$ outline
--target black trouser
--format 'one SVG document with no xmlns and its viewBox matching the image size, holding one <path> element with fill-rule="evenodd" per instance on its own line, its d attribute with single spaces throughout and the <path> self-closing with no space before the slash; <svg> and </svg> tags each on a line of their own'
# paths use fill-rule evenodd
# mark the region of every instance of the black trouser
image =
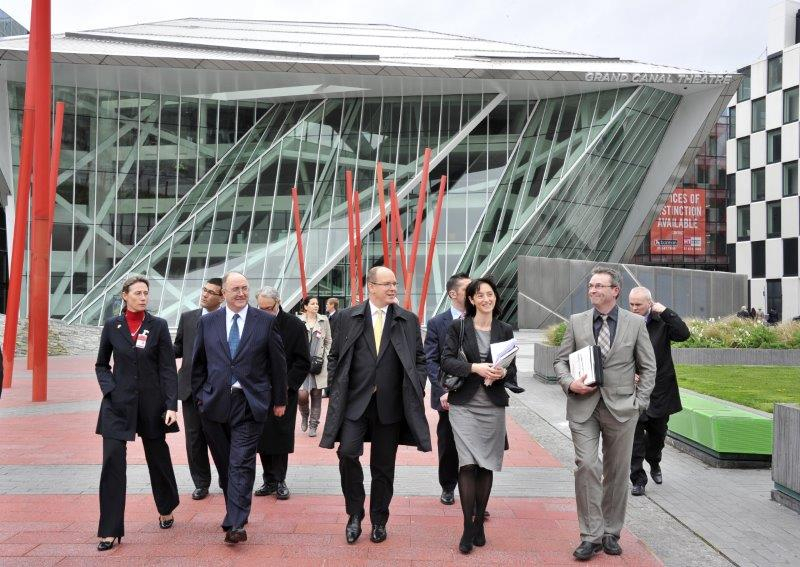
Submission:
<svg viewBox="0 0 800 567">
<path fill-rule="evenodd" d="M 223 529 L 242 528 L 247 522 L 251 507 L 253 486 L 256 474 L 256 454 L 258 444 L 264 424 L 255 420 L 241 388 L 233 388 L 231 395 L 231 404 L 228 422 L 223 423 L 212 421 L 203 417 L 203 426 L 218 473 L 226 504 L 226 515 L 222 523 Z"/>
<path fill-rule="evenodd" d="M 368 430 L 371 434 L 370 470 L 371 474 L 370 518 L 373 525 L 386 523 L 389 516 L 389 508 L 393 493 L 396 455 L 399 442 L 401 422 L 386 424 L 381 423 L 378 415 L 375 394 L 371 400 L 363 415 L 355 420 L 345 418 L 340 431 L 340 444 L 338 450 L 341 484 L 348 515 L 364 516 L 365 495 L 363 470 L 359 458 L 363 453 L 364 438 Z"/>
<path fill-rule="evenodd" d="M 263 469 L 263 480 L 265 484 L 272 484 L 285 481 L 288 468 L 288 453 L 278 455 L 274 455 L 259 453 Z"/>
<path fill-rule="evenodd" d="M 650 466 L 651 470 L 659 468 L 668 427 L 669 415 L 655 418 L 643 414 L 637 423 L 633 444 L 630 479 L 634 485 L 646 485 L 648 481 L 646 473 L 643 468 L 643 461 L 646 460 Z"/>
<path fill-rule="evenodd" d="M 449 420 L 449 411 L 438 411 L 439 417 L 437 428 L 437 444 L 439 460 L 439 466 L 438 470 L 439 478 L 439 482 L 443 490 L 453 491 L 457 484 L 459 467 L 457 450 L 455 444 L 453 433 Z"/>
<path fill-rule="evenodd" d="M 204 488 L 209 489 L 211 482 L 211 474 L 207 441 L 203 430 L 199 411 L 196 406 L 194 396 L 190 395 L 182 404 L 185 437 L 188 465 L 193 482 L 196 489 Z"/>
<path fill-rule="evenodd" d="M 124 537 L 124 515 L 126 496 L 126 441 L 107 438 L 103 438 L 103 460 L 99 487 L 100 515 L 98 530 L 98 537 Z M 178 490 L 169 449 L 164 437 L 154 439 L 141 438 L 149 471 L 151 486 L 158 513 L 163 516 L 169 515 L 179 504 Z"/>
</svg>

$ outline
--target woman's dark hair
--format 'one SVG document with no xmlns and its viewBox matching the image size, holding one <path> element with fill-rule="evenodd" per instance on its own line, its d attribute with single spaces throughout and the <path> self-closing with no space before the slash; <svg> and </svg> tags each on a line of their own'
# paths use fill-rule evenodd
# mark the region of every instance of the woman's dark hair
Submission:
<svg viewBox="0 0 800 567">
<path fill-rule="evenodd" d="M 315 296 L 311 296 L 309 295 L 301 301 L 300 309 L 301 313 L 304 313 L 311 300 L 316 299 L 317 299 L 319 305 L 319 299 Z"/>
<path fill-rule="evenodd" d="M 149 281 L 144 275 L 135 274 L 130 276 L 123 282 L 122 287 L 122 293 L 129 293 L 130 287 L 136 283 L 144 283 L 149 290 Z"/>
<path fill-rule="evenodd" d="M 482 284 L 489 285 L 495 295 L 496 301 L 493 311 L 493 317 L 500 317 L 502 311 L 500 305 L 500 295 L 497 287 L 493 280 L 488 277 L 481 277 L 483 278 L 473 279 L 466 289 L 466 296 L 467 300 L 465 303 L 466 315 L 473 318 L 477 312 L 476 306 L 469 300 L 474 298 Z"/>
</svg>

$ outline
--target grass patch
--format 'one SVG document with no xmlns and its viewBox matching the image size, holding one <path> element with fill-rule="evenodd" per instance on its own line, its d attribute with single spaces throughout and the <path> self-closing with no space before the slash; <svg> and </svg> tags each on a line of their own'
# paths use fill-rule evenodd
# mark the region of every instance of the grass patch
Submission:
<svg viewBox="0 0 800 567">
<path fill-rule="evenodd" d="M 780 366 L 742 366 L 702 365 L 676 365 L 676 369 L 679 385 L 684 388 L 760 410 L 772 413 L 774 403 L 800 403 L 800 368 Z"/>
</svg>

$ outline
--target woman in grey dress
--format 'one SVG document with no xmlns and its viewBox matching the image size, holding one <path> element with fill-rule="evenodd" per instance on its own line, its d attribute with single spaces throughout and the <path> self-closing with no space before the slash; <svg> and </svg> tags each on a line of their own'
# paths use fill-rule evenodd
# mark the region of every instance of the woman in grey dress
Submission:
<svg viewBox="0 0 800 567">
<path fill-rule="evenodd" d="M 442 396 L 443 405 L 449 406 L 450 419 L 459 459 L 458 486 L 464 520 L 464 529 L 458 548 L 463 553 L 470 553 L 474 545 L 482 546 L 486 544 L 483 522 L 493 480 L 493 472 L 501 470 L 504 450 L 506 446 L 505 408 L 508 404 L 507 388 L 520 391 L 516 384 L 516 365 L 512 362 L 507 369 L 493 367 L 489 345 L 514 338 L 511 326 L 499 320 L 500 300 L 496 286 L 489 278 L 478 278 L 467 286 L 466 318 L 452 322 L 442 354 L 441 367 L 444 373 L 465 378 L 463 384 Z M 461 331 L 463 325 L 463 351 L 466 361 L 459 356 Z"/>
</svg>

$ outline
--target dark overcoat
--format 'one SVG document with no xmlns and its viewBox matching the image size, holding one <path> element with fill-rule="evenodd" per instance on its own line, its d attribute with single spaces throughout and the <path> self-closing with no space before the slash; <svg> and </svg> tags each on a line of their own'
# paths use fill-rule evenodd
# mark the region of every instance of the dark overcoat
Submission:
<svg viewBox="0 0 800 567">
<path fill-rule="evenodd" d="M 453 320 L 452 313 L 449 308 L 445 311 L 435 316 L 428 321 L 424 345 L 427 367 L 427 375 L 431 385 L 431 407 L 438 411 L 442 410 L 440 398 L 445 392 L 439 383 L 439 379 L 442 351 L 445 345 L 448 330 Z"/>
<path fill-rule="evenodd" d="M 259 452 L 271 455 L 277 455 L 293 453 L 295 442 L 295 428 L 298 400 L 298 391 L 308 374 L 310 367 L 310 354 L 305 325 L 300 319 L 285 312 L 281 309 L 276 317 L 276 328 L 283 341 L 287 368 L 287 402 L 285 412 L 282 417 L 277 417 L 272 413 L 268 414 L 259 444 Z"/>
<path fill-rule="evenodd" d="M 179 321 L 174 343 L 175 357 L 182 359 L 182 364 L 178 374 L 178 398 L 182 401 L 187 401 L 191 395 L 192 356 L 196 333 L 197 324 L 202 314 L 202 308 L 198 308 L 181 314 Z"/>
<path fill-rule="evenodd" d="M 660 314 L 651 313 L 647 323 L 647 328 L 656 358 L 656 377 L 655 386 L 650 397 L 650 403 L 645 413 L 650 417 L 664 417 L 679 412 L 682 408 L 676 374 L 671 354 L 671 342 L 682 342 L 689 338 L 690 332 L 687 326 L 675 312 L 668 308 Z"/>
<path fill-rule="evenodd" d="M 390 307 L 393 311 L 389 332 L 390 341 L 403 367 L 402 397 L 403 401 L 403 420 L 400 444 L 415 446 L 421 451 L 431 451 L 431 440 L 424 407 L 424 394 L 426 378 L 425 359 L 419 322 L 417 316 L 395 304 Z M 324 448 L 333 448 L 337 440 L 347 411 L 350 369 L 355 345 L 365 330 L 365 317 L 369 315 L 369 302 L 339 311 L 331 349 L 328 359 L 329 401 L 324 431 L 319 445 Z M 368 431 L 365 441 L 370 440 Z"/>
<path fill-rule="evenodd" d="M 106 438 L 128 441 L 133 441 L 137 432 L 140 437 L 153 439 L 165 436 L 165 428 L 162 416 L 166 410 L 177 411 L 177 375 L 175 356 L 167 322 L 146 312 L 139 334 L 148 336 L 144 348 L 138 348 L 132 338 L 124 315 L 113 317 L 106 321 L 101 334 L 100 343 L 95 369 L 103 398 L 101 403 L 96 432 Z M 110 363 L 113 355 L 113 369 Z"/>
</svg>

